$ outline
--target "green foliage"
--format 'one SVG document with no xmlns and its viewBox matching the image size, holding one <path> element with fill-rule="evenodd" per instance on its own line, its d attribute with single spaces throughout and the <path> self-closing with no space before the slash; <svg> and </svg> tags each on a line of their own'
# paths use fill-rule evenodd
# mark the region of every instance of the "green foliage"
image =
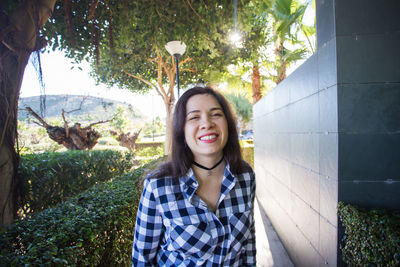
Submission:
<svg viewBox="0 0 400 267">
<path fill-rule="evenodd" d="M 111 137 L 100 137 L 98 140 L 98 145 L 96 145 L 96 149 L 98 146 L 99 145 L 116 146 L 119 146 L 119 144 L 117 140 L 115 138 Z"/>
<path fill-rule="evenodd" d="M 148 137 L 152 137 L 154 135 L 152 134 L 157 135 L 165 132 L 165 121 L 164 123 L 158 115 L 152 122 L 147 122 L 145 125 L 143 130 L 144 136 Z"/>
<path fill-rule="evenodd" d="M 225 94 L 226 99 L 227 98 L 234 108 L 237 116 L 238 116 L 241 122 L 241 126 L 244 127 L 246 123 L 247 123 L 251 120 L 252 116 L 252 106 L 249 100 L 242 94 Z"/>
<path fill-rule="evenodd" d="M 135 146 L 135 156 L 145 158 L 151 158 L 160 157 L 164 155 L 164 143 L 162 142 L 150 142 L 146 143 L 137 143 Z"/>
<path fill-rule="evenodd" d="M 99 184 L 87 191 L 55 207 L 32 215 L 10 226 L 0 237 L 0 266 L 128 266 L 131 262 L 131 251 L 136 214 L 141 193 L 140 178 L 144 172 L 144 167 L 107 182 Z"/>
<path fill-rule="evenodd" d="M 50 139 L 45 129 L 35 124 L 29 124 L 25 121 L 19 121 L 18 126 L 18 147 L 21 154 L 25 154 L 45 151 L 49 152 L 53 152 L 61 150 L 65 147 Z"/>
<path fill-rule="evenodd" d="M 125 71 L 150 81 L 155 81 L 157 77 L 157 50 L 166 61 L 173 59 L 164 48 L 166 43 L 172 40 L 180 40 L 186 42 L 187 48 L 181 62 L 189 57 L 193 60 L 187 60 L 180 74 L 180 82 L 182 86 L 197 82 L 202 73 L 212 68 L 218 68 L 233 60 L 233 52 L 229 45 L 227 36 L 228 32 L 233 26 L 232 2 L 210 1 L 194 1 L 190 2 L 168 1 L 128 1 L 104 0 L 96 1 L 95 16 L 91 16 L 90 9 L 93 5 L 91 0 L 76 1 L 57 2 L 52 17 L 45 25 L 43 31 L 49 42 L 51 49 L 57 49 L 64 50 L 67 56 L 78 62 L 84 60 L 91 61 L 93 68 L 92 75 L 100 82 L 114 85 L 134 91 L 145 92 L 153 87 L 148 83 L 144 83 L 127 75 Z M 239 15 L 242 7 L 246 1 L 238 1 L 238 11 Z M 167 85 L 169 78 L 163 73 L 163 83 Z M 64 14 L 72 13 L 68 20 Z M 70 2 L 70 11 L 65 4 Z M 194 71 L 183 71 L 189 69 Z"/>
<path fill-rule="evenodd" d="M 20 199 L 18 205 L 22 213 L 26 214 L 43 210 L 69 198 L 83 191 L 100 182 L 107 181 L 132 169 L 133 165 L 132 154 L 119 152 L 119 151 L 104 150 L 102 151 L 69 151 L 58 153 L 27 154 L 22 156 L 19 168 L 19 172 L 22 182 L 22 190 Z"/>
<path fill-rule="evenodd" d="M 241 140 L 240 139 L 241 150 L 243 159 L 250 164 L 250 165 L 254 170 L 254 146 L 252 142 L 253 141 Z"/>
<path fill-rule="evenodd" d="M 121 131 L 124 132 L 129 124 L 129 120 L 127 118 L 126 113 L 127 113 L 124 107 L 120 106 L 118 106 L 116 111 L 110 124 L 117 130 L 121 132 Z"/>
<path fill-rule="evenodd" d="M 338 213 L 340 219 L 345 228 L 345 234 L 340 245 L 344 260 L 349 266 L 400 266 L 400 212 L 391 212 L 381 209 L 368 210 L 339 202 Z"/>
</svg>

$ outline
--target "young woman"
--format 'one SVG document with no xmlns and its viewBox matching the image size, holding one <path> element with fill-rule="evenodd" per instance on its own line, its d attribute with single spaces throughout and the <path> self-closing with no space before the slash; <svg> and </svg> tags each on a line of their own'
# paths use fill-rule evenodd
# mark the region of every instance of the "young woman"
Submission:
<svg viewBox="0 0 400 267">
<path fill-rule="evenodd" d="M 236 122 L 227 102 L 222 95 L 210 88 L 196 87 L 186 91 L 177 102 L 173 119 L 172 152 L 170 160 L 146 178 L 137 216 L 132 256 L 132 266 L 256 266 L 255 234 L 253 212 L 255 193 L 255 176 L 250 166 L 242 160 L 236 127 Z"/>
</svg>

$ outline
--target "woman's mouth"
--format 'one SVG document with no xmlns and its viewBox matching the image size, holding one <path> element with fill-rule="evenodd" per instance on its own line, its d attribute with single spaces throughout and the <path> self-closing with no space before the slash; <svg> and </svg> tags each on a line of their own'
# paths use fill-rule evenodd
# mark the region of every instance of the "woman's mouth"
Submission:
<svg viewBox="0 0 400 267">
<path fill-rule="evenodd" d="M 211 134 L 207 135 L 204 135 L 199 137 L 199 140 L 203 142 L 210 143 L 215 142 L 217 140 L 218 136 L 217 134 Z"/>
</svg>

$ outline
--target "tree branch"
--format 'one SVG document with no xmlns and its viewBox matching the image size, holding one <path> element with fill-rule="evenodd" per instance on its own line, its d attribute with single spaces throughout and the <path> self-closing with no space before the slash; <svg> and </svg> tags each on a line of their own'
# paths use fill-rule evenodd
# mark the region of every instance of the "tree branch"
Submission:
<svg viewBox="0 0 400 267">
<path fill-rule="evenodd" d="M 66 112 L 64 113 L 68 114 L 76 111 L 81 110 L 82 106 L 84 102 L 88 97 L 89 96 L 84 96 L 82 99 L 81 103 L 80 104 L 79 108 Z"/>
<path fill-rule="evenodd" d="M 29 107 L 26 107 L 26 110 L 33 116 L 41 122 L 43 124 L 40 126 L 47 128 L 49 127 L 49 124 L 48 124 L 36 113 Z"/>
<path fill-rule="evenodd" d="M 184 60 L 180 61 L 178 66 L 182 65 L 193 60 L 194 59 L 190 57 L 186 57 Z"/>
<path fill-rule="evenodd" d="M 189 0 L 186 0 L 188 4 L 195 14 L 201 19 L 201 17 L 196 11 L 191 4 Z M 184 1 L 183 1 L 184 3 L 186 2 Z"/>
<path fill-rule="evenodd" d="M 154 88 L 161 97 L 164 97 L 162 93 L 160 91 L 158 87 L 154 84 L 139 76 L 134 75 L 124 70 L 122 71 L 129 76 L 139 80 L 148 85 Z"/>
<path fill-rule="evenodd" d="M 167 101 L 168 95 L 163 86 L 162 79 L 162 65 L 165 64 L 163 59 L 158 49 L 158 47 L 156 47 L 157 59 L 158 66 L 157 73 L 158 84 L 160 88 L 162 91 L 164 100 Z"/>
<path fill-rule="evenodd" d="M 181 72 L 187 71 L 186 72 L 196 73 L 196 70 L 192 69 L 188 69 L 184 68 L 180 69 Z"/>
<path fill-rule="evenodd" d="M 62 109 L 62 117 L 64 121 L 64 126 L 66 133 L 66 138 L 69 138 L 69 132 L 68 123 L 65 118 L 65 111 L 66 110 Z"/>
<path fill-rule="evenodd" d="M 99 2 L 99 0 L 93 0 L 91 4 L 90 5 L 89 11 L 88 20 L 91 20 L 94 16 L 97 6 Z"/>
<path fill-rule="evenodd" d="M 112 120 L 108 120 L 104 121 L 99 121 L 91 124 L 85 127 L 84 129 L 87 129 L 97 124 L 105 123 L 110 121 Z"/>
</svg>

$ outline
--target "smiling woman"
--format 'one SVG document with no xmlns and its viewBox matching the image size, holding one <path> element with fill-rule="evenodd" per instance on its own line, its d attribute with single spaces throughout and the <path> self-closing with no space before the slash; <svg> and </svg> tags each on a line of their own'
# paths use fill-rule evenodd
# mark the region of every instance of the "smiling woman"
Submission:
<svg viewBox="0 0 400 267">
<path fill-rule="evenodd" d="M 253 212 L 255 193 L 255 180 L 254 173 L 250 166 L 242 160 L 236 127 L 236 121 L 225 98 L 211 88 L 196 87 L 186 91 L 176 103 L 173 120 L 173 136 L 171 160 L 146 177 L 142 196 L 138 211 L 133 247 L 132 266 L 242 266 L 255 266 L 255 236 Z"/>
</svg>

